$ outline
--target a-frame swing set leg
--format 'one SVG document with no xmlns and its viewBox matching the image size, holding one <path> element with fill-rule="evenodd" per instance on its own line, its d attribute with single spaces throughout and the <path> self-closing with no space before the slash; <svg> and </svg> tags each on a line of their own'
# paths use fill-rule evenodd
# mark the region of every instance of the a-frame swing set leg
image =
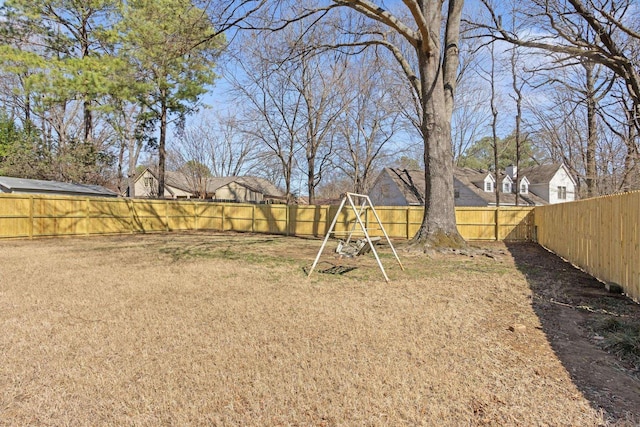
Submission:
<svg viewBox="0 0 640 427">
<path fill-rule="evenodd" d="M 315 268 L 325 247 L 330 235 L 333 231 L 339 215 L 346 202 L 346 196 L 342 201 L 335 216 L 334 217 L 332 222 L 327 232 L 320 249 L 309 271 L 308 276 L 309 277 Z"/>
</svg>

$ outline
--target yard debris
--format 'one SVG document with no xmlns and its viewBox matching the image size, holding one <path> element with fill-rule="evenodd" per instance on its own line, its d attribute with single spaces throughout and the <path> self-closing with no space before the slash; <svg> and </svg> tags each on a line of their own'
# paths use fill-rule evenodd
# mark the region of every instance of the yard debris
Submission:
<svg viewBox="0 0 640 427">
<path fill-rule="evenodd" d="M 611 293 L 622 294 L 623 292 L 623 288 L 619 284 L 612 282 L 607 282 L 605 285 L 605 289 L 609 292 Z"/>
<path fill-rule="evenodd" d="M 518 323 L 511 325 L 508 329 L 512 332 L 523 332 L 526 330 L 526 326 L 522 324 L 516 324 Z"/>
</svg>

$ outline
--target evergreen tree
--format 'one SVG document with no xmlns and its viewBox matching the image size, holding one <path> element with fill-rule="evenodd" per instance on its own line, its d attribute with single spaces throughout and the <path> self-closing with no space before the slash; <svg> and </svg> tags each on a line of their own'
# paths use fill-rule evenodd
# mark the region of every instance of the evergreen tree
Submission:
<svg viewBox="0 0 640 427">
<path fill-rule="evenodd" d="M 471 145 L 460 157 L 458 162 L 458 166 L 476 169 L 495 170 L 495 166 L 493 147 L 493 138 L 489 136 L 482 138 Z M 507 166 L 516 164 L 516 142 L 515 135 L 512 134 L 502 139 L 498 138 L 498 170 L 503 171 Z M 527 167 L 535 165 L 532 141 L 528 139 L 521 142 L 520 151 L 520 167 Z"/>
<path fill-rule="evenodd" d="M 133 0 L 123 5 L 123 20 L 120 31 L 124 34 L 123 55 L 127 56 L 145 87 L 139 94 L 139 101 L 149 109 L 150 118 L 159 124 L 158 155 L 158 194 L 164 194 L 164 177 L 166 158 L 166 139 L 168 122 L 171 114 L 183 117 L 191 112 L 201 96 L 214 81 L 216 76 L 213 71 L 214 61 L 222 46 L 223 40 L 220 36 L 212 37 L 215 31 L 203 10 L 196 7 L 188 0 Z"/>
</svg>

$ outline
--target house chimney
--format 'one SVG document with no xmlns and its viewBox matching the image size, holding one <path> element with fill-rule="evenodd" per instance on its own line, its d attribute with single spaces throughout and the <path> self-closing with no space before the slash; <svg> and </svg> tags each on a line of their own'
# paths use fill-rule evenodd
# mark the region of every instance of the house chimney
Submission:
<svg viewBox="0 0 640 427">
<path fill-rule="evenodd" d="M 505 170 L 506 174 L 510 176 L 511 178 L 515 180 L 517 177 L 517 166 L 512 165 L 508 165 Z"/>
</svg>

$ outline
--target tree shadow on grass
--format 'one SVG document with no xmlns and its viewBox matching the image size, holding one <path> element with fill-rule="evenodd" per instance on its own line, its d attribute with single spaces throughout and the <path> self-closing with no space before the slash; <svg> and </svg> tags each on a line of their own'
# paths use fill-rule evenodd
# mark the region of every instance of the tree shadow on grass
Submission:
<svg viewBox="0 0 640 427">
<path fill-rule="evenodd" d="M 505 243 L 518 268 L 525 276 L 532 291 L 532 305 L 552 348 L 578 388 L 597 410 L 603 409 L 611 421 L 626 425 L 640 425 L 640 373 L 637 366 L 622 354 L 613 354 L 609 340 L 601 325 L 622 322 L 640 326 L 640 306 L 623 295 L 609 293 L 601 282 L 538 245 L 533 243 L 507 243 Z"/>
</svg>

